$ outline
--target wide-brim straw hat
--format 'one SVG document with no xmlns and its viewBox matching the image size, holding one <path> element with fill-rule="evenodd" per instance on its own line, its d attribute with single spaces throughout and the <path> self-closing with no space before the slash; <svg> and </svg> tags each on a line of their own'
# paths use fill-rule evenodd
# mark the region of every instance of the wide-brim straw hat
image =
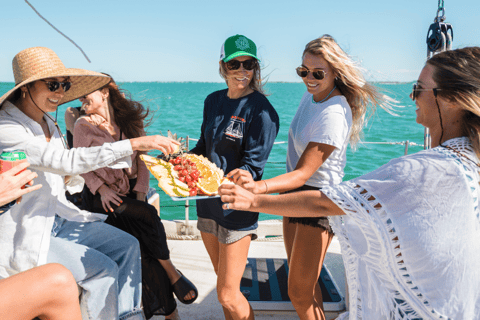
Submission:
<svg viewBox="0 0 480 320">
<path fill-rule="evenodd" d="M 13 59 L 12 64 L 15 82 L 15 87 L 3 95 L 0 99 L 0 105 L 12 95 L 16 90 L 25 85 L 39 80 L 57 77 L 68 77 L 72 85 L 60 101 L 59 105 L 66 103 L 93 92 L 109 83 L 112 80 L 110 76 L 101 73 L 80 69 L 66 68 L 54 51 L 48 48 L 42 47 L 32 47 L 24 50 L 18 53 Z"/>
</svg>

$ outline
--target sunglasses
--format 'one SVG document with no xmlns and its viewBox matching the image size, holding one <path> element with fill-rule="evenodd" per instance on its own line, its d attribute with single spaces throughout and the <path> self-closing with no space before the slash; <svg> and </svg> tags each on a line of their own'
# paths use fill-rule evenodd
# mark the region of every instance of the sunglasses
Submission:
<svg viewBox="0 0 480 320">
<path fill-rule="evenodd" d="M 71 88 L 71 85 L 72 83 L 68 81 L 62 82 L 61 82 L 54 80 L 41 80 L 46 83 L 47 87 L 51 92 L 56 92 L 62 85 L 62 87 L 65 93 L 66 92 Z"/>
<path fill-rule="evenodd" d="M 243 61 L 235 60 L 231 60 L 226 63 L 226 67 L 230 70 L 238 70 L 242 64 L 245 70 L 252 70 L 256 67 L 257 63 L 257 60 L 255 59 L 250 59 L 248 60 Z"/>
<path fill-rule="evenodd" d="M 311 72 L 314 78 L 318 80 L 322 80 L 325 78 L 326 72 L 322 70 L 320 70 L 312 71 L 305 67 L 300 67 L 296 68 L 297 75 L 303 78 L 307 77 L 308 73 Z"/>
<path fill-rule="evenodd" d="M 411 96 L 412 100 L 415 101 L 417 97 L 418 99 L 419 92 L 424 91 L 428 91 L 433 90 L 433 95 L 434 93 L 435 98 L 437 98 L 437 91 L 442 89 L 437 88 L 425 89 L 420 88 L 418 84 L 416 83 L 414 84 L 413 84 Z"/>
</svg>

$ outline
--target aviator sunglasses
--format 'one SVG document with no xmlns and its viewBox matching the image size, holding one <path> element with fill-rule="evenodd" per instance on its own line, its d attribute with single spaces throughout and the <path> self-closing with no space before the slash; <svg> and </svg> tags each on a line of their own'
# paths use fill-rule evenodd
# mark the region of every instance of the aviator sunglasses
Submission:
<svg viewBox="0 0 480 320">
<path fill-rule="evenodd" d="M 71 88 L 71 85 L 72 83 L 68 81 L 61 82 L 54 80 L 40 80 L 46 83 L 47 87 L 51 92 L 56 92 L 62 85 L 62 87 L 65 93 L 66 92 Z"/>
<path fill-rule="evenodd" d="M 243 61 L 235 60 L 231 60 L 226 63 L 227 68 L 230 70 L 238 70 L 242 64 L 245 70 L 252 70 L 256 67 L 257 63 L 257 60 L 255 59 L 250 59 L 248 60 Z"/>
<path fill-rule="evenodd" d="M 303 78 L 307 77 L 308 73 L 311 72 L 314 78 L 318 80 L 323 80 L 325 77 L 326 73 L 324 70 L 320 70 L 312 71 L 305 67 L 300 67 L 296 68 L 297 75 Z"/>
<path fill-rule="evenodd" d="M 419 85 L 416 83 L 414 83 L 412 89 L 411 97 L 414 102 L 418 96 L 420 91 L 428 91 L 433 90 L 433 93 L 436 100 L 437 97 L 437 91 L 442 89 L 437 88 L 425 89 L 419 88 Z M 438 102 L 437 103 L 438 105 Z"/>
</svg>

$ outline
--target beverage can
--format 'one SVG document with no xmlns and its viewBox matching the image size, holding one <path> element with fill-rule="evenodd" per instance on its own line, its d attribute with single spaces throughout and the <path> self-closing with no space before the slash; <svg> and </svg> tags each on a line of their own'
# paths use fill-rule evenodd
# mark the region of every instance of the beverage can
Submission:
<svg viewBox="0 0 480 320">
<path fill-rule="evenodd" d="M 2 173 L 9 170 L 15 166 L 23 162 L 27 161 L 25 153 L 22 151 L 13 151 L 5 152 L 5 151 L 0 154 L 0 173 Z"/>
</svg>

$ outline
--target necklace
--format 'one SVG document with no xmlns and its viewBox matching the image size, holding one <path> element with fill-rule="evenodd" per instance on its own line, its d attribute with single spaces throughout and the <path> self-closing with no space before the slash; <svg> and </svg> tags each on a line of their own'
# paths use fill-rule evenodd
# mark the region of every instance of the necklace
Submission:
<svg viewBox="0 0 480 320">
<path fill-rule="evenodd" d="M 471 159 L 462 153 L 458 150 L 454 148 L 447 145 L 440 145 L 440 146 L 453 151 L 454 152 L 458 155 L 466 159 L 478 167 L 480 167 L 480 165 L 476 162 Z"/>
<path fill-rule="evenodd" d="M 58 115 L 58 106 L 56 110 L 56 115 L 55 119 L 49 114 L 44 111 L 37 105 L 32 96 L 27 86 L 27 91 L 30 98 L 33 103 L 38 110 L 39 110 L 48 118 L 53 122 L 58 132 L 63 144 L 65 149 L 69 150 L 70 148 L 62 133 L 57 121 Z M 43 120 L 47 127 L 47 130 L 49 133 L 51 139 L 52 134 L 51 134 L 49 129 L 48 122 L 42 117 Z M 43 131 L 43 125 L 41 122 L 40 124 Z"/>
<path fill-rule="evenodd" d="M 334 87 L 326 97 L 322 100 L 318 102 L 315 101 L 313 97 L 313 94 L 312 97 L 312 102 L 318 104 L 322 103 L 327 100 L 336 88 L 336 84 Z"/>
</svg>

